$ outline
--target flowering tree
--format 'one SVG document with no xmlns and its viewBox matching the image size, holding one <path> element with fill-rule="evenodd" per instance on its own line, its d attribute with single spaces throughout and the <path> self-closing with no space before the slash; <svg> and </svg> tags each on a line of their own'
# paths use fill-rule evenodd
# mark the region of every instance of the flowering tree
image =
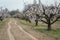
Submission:
<svg viewBox="0 0 60 40">
<path fill-rule="evenodd" d="M 55 23 L 57 20 L 58 22 L 58 20 L 60 17 L 60 13 L 59 12 L 60 10 L 58 10 L 59 8 L 57 6 L 57 8 L 53 6 L 49 7 L 51 8 L 45 9 L 43 5 L 42 7 L 43 9 L 43 13 L 42 18 L 45 18 L 40 20 L 48 25 L 48 30 L 51 30 L 51 25 Z"/>
</svg>

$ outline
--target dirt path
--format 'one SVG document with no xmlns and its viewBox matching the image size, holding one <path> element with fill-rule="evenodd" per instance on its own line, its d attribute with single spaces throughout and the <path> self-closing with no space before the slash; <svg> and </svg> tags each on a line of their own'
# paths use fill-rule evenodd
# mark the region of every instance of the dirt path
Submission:
<svg viewBox="0 0 60 40">
<path fill-rule="evenodd" d="M 9 37 L 7 31 L 8 26 L 7 25 L 8 21 L 4 20 L 5 21 L 7 22 L 3 23 L 5 25 L 0 26 L 0 40 L 9 40 Z"/>
<path fill-rule="evenodd" d="M 22 24 L 17 20 L 13 19 L 11 19 L 9 23 L 8 21 L 8 26 L 9 28 L 7 30 L 9 37 L 10 40 L 57 40 L 53 38 L 48 36 L 47 35 L 36 31 L 30 27 L 26 26 Z"/>
<path fill-rule="evenodd" d="M 30 37 L 34 40 L 39 40 L 33 36 L 29 33 L 24 30 L 21 26 L 17 24 L 17 22 L 14 23 L 19 27 L 20 30 Z"/>
<path fill-rule="evenodd" d="M 33 28 L 28 26 L 21 24 L 18 20 L 12 19 L 7 23 L 6 23 L 5 27 L 0 28 L 0 40 L 57 40 L 44 34 L 36 31 L 37 30 L 31 29 Z"/>
<path fill-rule="evenodd" d="M 11 27 L 10 23 L 11 25 L 11 20 L 8 24 L 9 28 L 7 29 L 9 37 L 10 40 L 15 40 L 15 39 L 11 33 L 10 31 Z"/>
<path fill-rule="evenodd" d="M 39 32 L 35 30 L 30 26 L 25 25 L 20 22 L 18 21 L 20 20 L 17 20 L 19 25 L 26 31 L 39 40 L 57 40 L 53 37 L 51 37 L 43 33 Z"/>
<path fill-rule="evenodd" d="M 10 22 L 8 24 L 9 27 L 7 31 L 8 31 L 9 39 L 12 40 L 39 40 L 37 39 L 29 33 L 27 32 L 19 25 L 17 23 L 15 20 L 10 20 Z"/>
</svg>

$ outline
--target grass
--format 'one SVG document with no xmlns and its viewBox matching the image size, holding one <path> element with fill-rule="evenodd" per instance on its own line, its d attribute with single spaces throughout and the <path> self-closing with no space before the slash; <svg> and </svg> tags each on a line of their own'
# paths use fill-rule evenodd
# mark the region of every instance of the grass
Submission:
<svg viewBox="0 0 60 40">
<path fill-rule="evenodd" d="M 8 20 L 8 18 L 7 18 L 2 21 L 0 21 L 0 27 L 4 26 L 5 24 Z"/>
<path fill-rule="evenodd" d="M 32 26 L 34 26 L 34 22 L 30 23 L 28 21 L 22 20 L 20 18 L 20 22 L 25 25 Z"/>
<path fill-rule="evenodd" d="M 24 20 L 20 20 L 20 24 L 21 23 L 25 25 L 32 26 L 33 29 L 34 27 L 34 29 L 47 35 L 55 38 L 60 38 L 60 29 L 52 28 L 52 30 L 51 31 L 47 31 L 47 26 L 42 24 L 40 24 L 37 26 L 33 25 L 36 24 L 34 22 L 30 23 Z M 56 24 L 59 24 L 60 22 L 56 22 Z"/>
<path fill-rule="evenodd" d="M 60 38 L 60 29 L 53 29 L 50 31 L 45 30 L 47 29 L 47 27 L 39 26 L 36 27 L 34 27 L 34 29 L 39 31 L 40 32 L 44 33 L 49 36 L 57 38 Z"/>
</svg>

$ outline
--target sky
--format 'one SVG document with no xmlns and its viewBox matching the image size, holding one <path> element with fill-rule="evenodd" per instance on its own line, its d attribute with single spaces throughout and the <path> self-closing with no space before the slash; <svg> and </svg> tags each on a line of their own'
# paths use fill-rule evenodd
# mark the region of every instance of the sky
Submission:
<svg viewBox="0 0 60 40">
<path fill-rule="evenodd" d="M 11 11 L 12 10 L 20 9 L 18 10 L 22 11 L 24 8 L 24 1 L 26 5 L 27 4 L 32 4 L 33 2 L 33 0 L 0 0 L 0 7 L 7 8 Z M 42 4 L 47 5 L 49 5 L 54 4 L 54 0 L 41 0 Z M 57 0 L 57 3 L 59 3 L 59 0 Z M 38 2 L 38 0 L 37 0 L 37 4 Z"/>
</svg>

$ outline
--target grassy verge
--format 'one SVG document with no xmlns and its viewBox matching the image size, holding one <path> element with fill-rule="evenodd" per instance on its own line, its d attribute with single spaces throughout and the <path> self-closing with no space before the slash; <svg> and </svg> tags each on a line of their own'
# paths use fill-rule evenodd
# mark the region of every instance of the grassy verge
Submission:
<svg viewBox="0 0 60 40">
<path fill-rule="evenodd" d="M 55 38 L 60 38 L 60 29 L 51 28 L 53 29 L 50 31 L 45 30 L 47 29 L 47 26 L 42 24 L 40 24 L 37 26 L 33 25 L 36 24 L 34 22 L 30 23 L 24 20 L 20 20 L 20 24 L 21 23 L 25 25 L 32 26 L 33 29 L 34 27 L 34 29 L 47 35 Z M 57 22 L 58 25 L 60 22 Z"/>
<path fill-rule="evenodd" d="M 36 26 L 38 27 L 34 27 L 34 29 L 39 31 L 40 32 L 44 33 L 49 36 L 57 38 L 60 38 L 60 29 L 53 29 L 50 31 L 45 30 L 48 28 L 41 26 Z"/>
<path fill-rule="evenodd" d="M 20 23 L 21 23 L 28 26 L 34 26 L 35 25 L 34 22 L 30 23 L 27 21 L 19 19 Z"/>
<path fill-rule="evenodd" d="M 0 21 L 0 28 L 5 25 L 8 20 L 8 18 L 7 18 L 2 21 Z"/>
</svg>

